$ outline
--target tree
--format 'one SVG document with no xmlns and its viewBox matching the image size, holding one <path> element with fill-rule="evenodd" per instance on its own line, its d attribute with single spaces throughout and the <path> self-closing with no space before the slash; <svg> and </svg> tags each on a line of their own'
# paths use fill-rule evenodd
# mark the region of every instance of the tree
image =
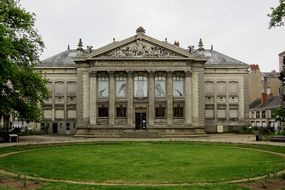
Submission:
<svg viewBox="0 0 285 190">
<path fill-rule="evenodd" d="M 283 132 L 283 126 L 285 119 L 285 108 L 281 108 L 283 107 L 280 108 L 276 108 L 272 110 L 272 118 L 275 118 L 275 121 L 279 121 L 281 125 L 281 129 Z"/>
<path fill-rule="evenodd" d="M 44 45 L 42 40 L 34 26 L 35 22 L 35 15 L 26 11 L 26 10 L 21 7 L 19 0 L 1 0 L 0 3 L 0 119 L 3 115 L 5 120 L 9 119 L 10 113 L 16 111 L 22 120 L 33 121 L 39 121 L 42 117 L 42 113 L 41 104 L 48 95 L 48 91 L 46 87 L 46 79 L 33 68 L 39 63 L 39 56 L 43 49 Z"/>
<path fill-rule="evenodd" d="M 271 12 L 272 10 L 271 14 L 268 14 L 269 18 L 270 16 L 269 28 L 271 29 L 273 27 L 277 27 L 284 26 L 285 14 L 285 0 L 279 0 L 279 5 L 275 8 L 271 7 Z"/>
</svg>

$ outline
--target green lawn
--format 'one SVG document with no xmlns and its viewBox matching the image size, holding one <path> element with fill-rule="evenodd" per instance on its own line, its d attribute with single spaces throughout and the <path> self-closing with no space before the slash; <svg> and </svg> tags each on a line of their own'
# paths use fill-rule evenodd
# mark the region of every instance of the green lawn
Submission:
<svg viewBox="0 0 285 190">
<path fill-rule="evenodd" d="M 235 179 L 246 178 L 263 175 L 281 170 L 285 168 L 285 159 L 281 157 L 267 153 L 251 150 L 240 149 L 239 147 L 214 144 L 188 143 L 183 143 L 165 142 L 161 143 L 155 142 L 126 142 L 124 143 L 108 143 L 78 144 L 62 146 L 41 148 L 26 152 L 20 153 L 6 157 L 0 158 L 0 167 L 13 172 L 39 176 L 47 178 L 68 179 L 87 181 L 123 183 L 142 183 L 146 184 L 163 183 L 184 183 L 207 182 L 225 181 Z M 172 189 L 167 187 L 166 189 Z"/>
</svg>

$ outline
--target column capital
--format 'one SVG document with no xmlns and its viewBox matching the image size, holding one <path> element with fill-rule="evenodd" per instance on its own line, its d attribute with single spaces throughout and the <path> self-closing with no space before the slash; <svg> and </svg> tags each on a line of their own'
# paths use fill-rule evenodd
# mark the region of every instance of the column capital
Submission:
<svg viewBox="0 0 285 190">
<path fill-rule="evenodd" d="M 172 70 L 166 70 L 167 76 L 170 77 L 171 77 L 174 71 Z"/>
<path fill-rule="evenodd" d="M 98 71 L 91 71 L 89 74 L 90 77 L 92 78 L 96 78 L 97 72 Z"/>
<path fill-rule="evenodd" d="M 126 71 L 129 77 L 131 77 L 133 75 L 134 71 L 132 70 L 127 69 Z"/>
<path fill-rule="evenodd" d="M 187 78 L 192 76 L 192 72 L 190 70 L 186 70 L 185 73 L 185 77 L 187 77 Z"/>
<path fill-rule="evenodd" d="M 147 70 L 148 73 L 150 77 L 153 77 L 156 71 L 154 70 L 148 69 L 150 70 Z"/>
<path fill-rule="evenodd" d="M 109 70 L 107 71 L 110 77 L 114 77 L 115 71 L 111 70 Z"/>
</svg>

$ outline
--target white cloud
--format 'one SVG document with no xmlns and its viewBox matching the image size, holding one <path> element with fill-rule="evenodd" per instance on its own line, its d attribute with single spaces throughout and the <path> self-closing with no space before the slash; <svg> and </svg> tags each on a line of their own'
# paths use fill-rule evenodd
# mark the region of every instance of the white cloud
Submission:
<svg viewBox="0 0 285 190">
<path fill-rule="evenodd" d="M 139 26 L 143 26 L 146 30 L 146 34 L 163 41 L 166 36 L 169 42 L 174 42 L 174 40 L 179 40 L 182 47 L 186 47 L 191 44 L 197 46 L 199 38 L 203 39 L 206 48 L 210 48 L 211 43 L 220 52 L 250 64 L 259 64 L 263 71 L 270 71 L 274 69 L 278 70 L 278 53 L 284 50 L 285 28 L 281 28 L 268 30 L 268 25 L 269 19 L 266 15 L 270 12 L 270 7 L 278 5 L 278 0 L 238 0 L 164 0 L 83 0 L 23 0 L 22 4 L 28 11 L 36 13 L 37 17 L 36 26 L 42 36 L 47 48 L 43 54 L 42 59 L 48 57 L 65 50 L 68 44 L 75 49 L 79 38 L 82 38 L 84 45 L 91 45 L 95 48 L 111 43 L 114 36 L 117 40 L 121 40 L 135 34 L 135 29 Z"/>
</svg>

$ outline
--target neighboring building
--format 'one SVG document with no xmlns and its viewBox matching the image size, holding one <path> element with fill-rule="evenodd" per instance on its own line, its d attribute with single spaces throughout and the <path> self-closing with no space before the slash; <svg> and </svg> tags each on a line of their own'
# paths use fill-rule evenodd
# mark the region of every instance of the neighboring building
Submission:
<svg viewBox="0 0 285 190">
<path fill-rule="evenodd" d="M 258 65 L 250 65 L 249 80 L 249 101 L 250 103 L 260 98 L 261 93 L 265 92 L 266 93 L 271 96 L 278 96 L 280 93 L 281 82 L 278 77 L 279 77 L 279 73 L 274 70 L 275 71 L 267 72 L 261 72 Z"/>
<path fill-rule="evenodd" d="M 279 56 L 279 72 L 283 71 L 285 63 L 285 51 L 284 51 L 280 53 Z"/>
<path fill-rule="evenodd" d="M 272 127 L 276 130 L 280 125 L 279 121 L 275 121 L 275 120 L 272 116 L 272 110 L 275 108 L 279 108 L 281 105 L 281 96 L 270 96 L 268 97 L 266 93 L 263 93 L 261 97 L 262 98 L 257 99 L 250 104 L 249 109 L 249 119 L 252 127 Z"/>
<path fill-rule="evenodd" d="M 83 50 L 81 39 L 76 51 L 69 49 L 45 60 L 37 67 L 49 80 L 48 87 L 50 91 L 50 96 L 44 104 L 44 115 L 46 120 L 40 125 L 48 127 L 49 132 L 53 134 L 68 134 L 100 136 L 120 136 L 125 133 L 133 133 L 135 129 L 144 129 L 146 124 L 149 132 L 155 132 L 161 136 L 204 133 L 206 131 L 215 131 L 216 125 L 235 126 L 248 125 L 248 69 L 248 65 L 211 49 L 205 51 L 201 39 L 197 50 L 191 47 L 187 50 L 179 47 L 178 41 L 173 45 L 165 41 L 160 41 L 146 35 L 143 28 L 139 26 L 135 35 L 124 40 L 117 41 L 95 50 L 87 46 L 87 50 Z"/>
</svg>

